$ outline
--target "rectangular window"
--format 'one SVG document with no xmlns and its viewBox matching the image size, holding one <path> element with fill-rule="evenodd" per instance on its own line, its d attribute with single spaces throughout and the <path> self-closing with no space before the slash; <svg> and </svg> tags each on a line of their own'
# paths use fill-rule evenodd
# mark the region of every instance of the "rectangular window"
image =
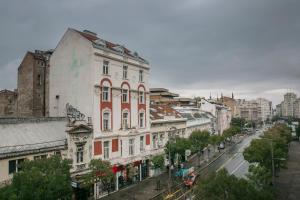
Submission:
<svg viewBox="0 0 300 200">
<path fill-rule="evenodd" d="M 16 160 L 10 160 L 8 164 L 9 164 L 9 174 L 10 174 L 21 171 L 21 165 L 24 161 L 24 159 L 20 159 Z"/>
<path fill-rule="evenodd" d="M 110 114 L 108 113 L 104 113 L 103 116 L 103 131 L 108 131 L 110 128 L 109 121 L 110 121 L 109 117 L 110 119 Z"/>
<path fill-rule="evenodd" d="M 77 163 L 82 163 L 83 161 L 84 149 L 83 145 L 78 145 L 77 148 L 76 157 L 77 155 Z"/>
<path fill-rule="evenodd" d="M 143 82 L 143 77 L 144 79 L 143 74 L 143 70 L 139 70 L 139 82 Z"/>
<path fill-rule="evenodd" d="M 102 100 L 105 101 L 109 101 L 109 87 L 104 86 L 103 88 L 102 95 Z"/>
<path fill-rule="evenodd" d="M 140 128 L 143 128 L 144 126 L 144 113 L 140 113 L 139 116 L 139 124 Z"/>
<path fill-rule="evenodd" d="M 122 128 L 124 129 L 128 129 L 129 125 L 128 124 L 128 113 L 126 112 L 124 112 L 122 118 Z"/>
<path fill-rule="evenodd" d="M 141 152 L 144 151 L 144 136 L 140 136 L 140 150 Z"/>
<path fill-rule="evenodd" d="M 139 103 L 142 104 L 144 103 L 144 93 L 145 92 L 141 91 L 139 93 Z"/>
<path fill-rule="evenodd" d="M 109 157 L 109 141 L 105 141 L 104 144 L 104 159 L 108 159 Z"/>
<path fill-rule="evenodd" d="M 16 160 L 10 160 L 9 163 L 9 174 L 11 174 L 15 172 L 16 172 L 16 168 L 17 162 Z"/>
<path fill-rule="evenodd" d="M 128 77 L 128 66 L 123 66 L 123 79 L 127 79 Z"/>
<path fill-rule="evenodd" d="M 128 101 L 128 90 L 126 89 L 122 89 L 122 102 L 123 102 L 127 103 Z"/>
<path fill-rule="evenodd" d="M 129 140 L 129 155 L 134 155 L 134 138 L 130 139 Z"/>
<path fill-rule="evenodd" d="M 103 61 L 103 74 L 108 75 L 109 73 L 109 62 L 107 61 Z"/>
</svg>

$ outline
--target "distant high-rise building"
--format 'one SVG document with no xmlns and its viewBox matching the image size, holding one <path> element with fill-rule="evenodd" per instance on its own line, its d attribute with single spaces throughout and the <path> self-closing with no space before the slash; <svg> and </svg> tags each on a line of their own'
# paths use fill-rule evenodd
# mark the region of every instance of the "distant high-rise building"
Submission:
<svg viewBox="0 0 300 200">
<path fill-rule="evenodd" d="M 296 101 L 294 103 L 294 117 L 300 119 L 300 98 L 296 99 Z"/>
<path fill-rule="evenodd" d="M 295 93 L 286 93 L 284 96 L 284 100 L 281 104 L 281 113 L 283 117 L 294 117 L 294 104 L 296 100 L 297 97 Z"/>
</svg>

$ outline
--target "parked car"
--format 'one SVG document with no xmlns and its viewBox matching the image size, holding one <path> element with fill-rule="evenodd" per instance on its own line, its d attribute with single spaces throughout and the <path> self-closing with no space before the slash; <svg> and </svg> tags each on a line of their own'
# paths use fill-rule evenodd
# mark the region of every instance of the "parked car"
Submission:
<svg viewBox="0 0 300 200">
<path fill-rule="evenodd" d="M 224 149 L 225 147 L 225 146 L 224 142 L 221 142 L 219 146 L 219 149 Z"/>
<path fill-rule="evenodd" d="M 194 172 L 188 175 L 188 176 L 184 178 L 184 185 L 188 187 L 189 187 L 193 186 L 197 177 L 197 176 Z"/>
</svg>

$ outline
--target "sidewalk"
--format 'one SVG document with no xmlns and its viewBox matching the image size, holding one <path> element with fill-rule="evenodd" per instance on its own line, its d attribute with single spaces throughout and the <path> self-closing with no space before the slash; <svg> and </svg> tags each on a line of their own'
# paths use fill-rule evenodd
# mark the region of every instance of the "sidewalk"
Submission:
<svg viewBox="0 0 300 200">
<path fill-rule="evenodd" d="M 168 172 L 164 172 L 164 173 L 157 177 L 152 177 L 145 180 L 129 187 L 119 191 L 112 193 L 109 195 L 101 198 L 101 200 L 115 200 L 119 199 L 128 200 L 144 200 L 149 199 L 154 196 L 161 193 L 163 190 L 167 188 L 168 178 Z M 199 161 L 197 157 L 195 157 L 189 161 L 189 166 L 194 165 Z M 161 179 L 160 180 L 161 186 L 161 190 L 156 190 L 157 184 L 157 178 Z M 205 166 L 204 165 L 210 163 L 201 159 L 201 167 Z M 211 156 L 209 161 L 213 160 L 215 157 Z M 216 152 L 216 156 L 219 155 L 219 152 Z"/>
<path fill-rule="evenodd" d="M 289 154 L 289 158 L 287 164 L 287 169 L 284 169 L 279 172 L 279 177 L 277 178 L 275 183 L 276 191 L 278 191 L 278 199 L 281 200 L 296 200 L 300 199 L 300 142 L 296 141 L 292 141 L 290 145 Z"/>
<path fill-rule="evenodd" d="M 165 172 L 158 177 L 154 177 L 148 178 L 138 183 L 113 193 L 107 196 L 101 198 L 101 200 L 116 200 L 120 199 L 127 200 L 144 200 L 149 199 L 154 196 L 159 194 L 167 188 L 168 178 L 168 172 Z M 201 162 L 200 160 L 201 165 L 200 168 L 204 168 L 203 167 L 208 165 L 211 161 L 217 158 L 220 154 L 224 153 L 226 150 L 221 150 L 221 152 L 216 151 L 214 156 L 212 155 L 213 151 L 212 149 L 209 158 L 208 162 L 205 156 L 201 156 Z M 199 165 L 199 161 L 197 156 L 192 156 L 186 164 L 187 167 L 193 166 L 197 166 Z M 228 146 L 227 145 L 227 149 L 241 141 L 244 137 L 238 137 L 234 143 Z M 161 190 L 156 190 L 157 184 L 157 178 L 161 179 L 160 180 L 161 186 Z"/>
</svg>

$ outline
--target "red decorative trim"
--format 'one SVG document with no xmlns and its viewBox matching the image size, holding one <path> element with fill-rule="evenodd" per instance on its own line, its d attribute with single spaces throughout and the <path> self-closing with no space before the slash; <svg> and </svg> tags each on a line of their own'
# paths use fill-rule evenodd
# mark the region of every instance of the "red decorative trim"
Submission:
<svg viewBox="0 0 300 200">
<path fill-rule="evenodd" d="M 103 120 L 102 119 L 103 110 L 105 109 L 109 109 L 110 110 L 111 118 L 111 129 L 113 129 L 113 116 L 112 103 L 113 99 L 112 92 L 112 84 L 111 80 L 107 78 L 103 78 L 100 83 L 101 88 L 99 89 L 101 89 L 100 102 L 100 126 L 101 130 L 103 130 L 102 123 Z M 103 84 L 105 81 L 109 82 L 110 86 L 110 101 L 102 101 L 102 94 L 103 88 Z"/>
<path fill-rule="evenodd" d="M 121 96 L 120 101 L 121 99 L 121 124 L 122 126 L 123 118 L 123 110 L 128 109 L 129 113 L 129 127 L 131 127 L 131 94 L 130 85 L 127 81 L 123 81 L 121 85 Z M 127 85 L 128 87 L 128 102 L 122 102 L 122 97 L 123 99 L 122 93 L 123 85 Z"/>
</svg>

